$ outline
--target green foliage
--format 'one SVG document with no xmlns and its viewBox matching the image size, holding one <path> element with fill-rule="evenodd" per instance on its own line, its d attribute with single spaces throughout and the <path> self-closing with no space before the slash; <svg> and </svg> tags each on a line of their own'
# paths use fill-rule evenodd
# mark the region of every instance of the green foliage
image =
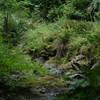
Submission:
<svg viewBox="0 0 100 100">
<path fill-rule="evenodd" d="M 2 11 L 0 11 L 2 15 L 0 17 L 2 17 L 2 34 L 4 38 L 4 41 L 10 43 L 14 45 L 17 45 L 21 39 L 21 37 L 23 33 L 26 29 L 26 21 L 24 21 L 28 16 L 28 9 L 24 7 L 26 6 L 24 5 L 27 5 L 27 2 L 25 1 L 21 2 L 23 1 L 18 2 L 15 0 L 1 0 L 0 3 L 1 8 L 0 9 Z"/>
<path fill-rule="evenodd" d="M 58 16 L 59 17 L 65 16 L 63 17 L 67 18 L 66 17 L 70 19 L 81 20 L 92 21 L 96 21 L 96 19 L 99 19 L 100 11 L 99 4 L 100 6 L 99 0 L 94 1 L 96 0 L 80 0 L 82 1 L 78 0 L 67 0 L 69 1 L 65 1 L 67 2 L 63 4 L 58 8 L 56 8 L 56 12 L 55 11 L 55 9 L 53 10 L 52 8 L 52 12 L 54 12 L 55 12 L 54 15 L 57 14 Z M 52 13 L 51 14 L 52 15 Z"/>
<path fill-rule="evenodd" d="M 37 78 L 42 77 L 48 74 L 48 71 L 44 68 L 43 68 L 41 64 L 34 62 L 32 64 L 31 59 L 29 56 L 23 54 L 23 53 L 20 48 L 12 48 L 2 43 L 1 39 L 3 38 L 0 38 L 0 81 L 4 82 L 8 85 L 13 86 L 25 85 L 26 83 L 29 84 L 33 82 L 33 83 L 38 81 L 35 79 L 39 79 Z M 17 76 L 16 73 L 16 72 L 20 73 L 17 75 L 19 75 L 18 77 L 20 78 L 16 79 Z M 14 78 L 12 78 L 13 76 L 14 74 L 16 77 Z M 37 72 L 39 74 L 36 74 Z M 36 73 L 34 73 L 35 71 Z"/>
<path fill-rule="evenodd" d="M 9 16 L 8 23 L 8 29 L 9 29 L 7 34 L 4 33 L 2 34 L 5 42 L 7 42 L 13 45 L 16 45 L 20 43 L 20 42 L 23 38 L 24 33 L 27 29 L 27 26 L 23 20 L 21 20 L 15 19 L 15 16 L 11 15 L 13 16 Z"/>
<path fill-rule="evenodd" d="M 37 0 L 33 1 L 29 0 L 32 2 L 30 3 L 35 5 L 34 8 L 37 12 L 38 11 L 39 16 L 40 14 L 40 18 L 42 17 L 44 19 L 50 21 L 54 21 L 60 17 L 65 16 L 66 16 L 71 19 L 82 20 L 89 20 L 93 21 L 98 18 L 99 18 L 99 12 L 100 8 L 99 7 L 100 3 L 99 0 L 80 0 L 82 1 L 78 0 L 58 0 L 60 1 L 56 0 L 52 0 L 48 1 L 49 0 L 42 1 L 44 0 Z"/>
<path fill-rule="evenodd" d="M 100 68 L 98 68 L 98 69 L 90 71 L 89 70 L 84 72 L 85 76 L 86 74 L 86 79 L 78 80 L 74 80 L 75 83 L 72 85 L 70 85 L 71 90 L 69 91 L 67 91 L 61 96 L 56 97 L 55 100 L 88 100 L 86 99 L 91 100 L 89 99 L 95 100 L 99 100 L 100 98 L 99 92 L 100 90 L 100 72 L 99 74 Z"/>
<path fill-rule="evenodd" d="M 46 1 L 40 0 L 35 0 L 32 2 L 32 0 L 30 0 L 33 4 L 35 4 L 37 8 L 39 11 L 40 16 L 44 19 L 46 20 L 53 21 L 53 19 L 57 17 L 56 12 L 55 15 L 51 17 L 51 16 L 48 15 L 50 10 L 54 8 L 55 10 L 55 7 L 58 7 L 64 3 L 65 3 L 65 0 L 44 0 Z"/>
<path fill-rule="evenodd" d="M 90 48 L 93 47 L 95 48 L 90 52 L 95 52 L 96 57 L 99 56 L 99 44 L 98 44 L 100 39 L 99 38 L 99 29 L 97 24 L 90 22 L 79 21 L 79 22 L 72 20 L 58 19 L 60 20 L 55 23 L 49 24 L 42 24 L 34 30 L 31 30 L 27 32 L 26 31 L 25 40 L 26 45 L 24 47 L 27 51 L 29 50 L 33 51 L 32 56 L 36 57 L 43 56 L 54 56 L 54 55 L 62 43 L 63 43 L 64 47 L 67 51 L 65 54 L 63 50 L 64 55 L 68 57 L 69 60 L 71 58 L 69 57 L 74 57 L 79 51 L 81 46 L 86 46 Z M 97 46 L 97 50 L 94 46 L 94 45 Z M 76 39 L 77 36 L 77 41 Z"/>
<path fill-rule="evenodd" d="M 77 55 L 81 54 L 80 49 L 82 46 L 88 48 L 84 54 L 88 58 L 90 59 L 90 64 L 93 59 L 93 64 L 98 61 L 99 61 L 100 57 L 100 27 L 99 23 L 100 11 L 100 0 L 0 0 L 0 56 L 0 80 L 8 85 L 13 86 L 19 86 L 38 85 L 44 84 L 52 86 L 50 82 L 55 85 L 60 84 L 64 84 L 64 82 L 60 81 L 60 80 L 59 76 L 58 79 L 57 84 L 54 82 L 55 78 L 54 76 L 51 77 L 47 70 L 43 66 L 43 65 L 37 62 L 34 62 L 33 58 L 43 58 L 49 59 L 50 57 L 59 58 L 58 60 L 64 60 L 62 61 L 65 65 L 70 60 Z M 95 69 L 97 70 L 85 71 L 85 70 L 81 73 L 85 74 L 86 78 L 87 79 L 79 80 L 74 80 L 74 84 L 69 86 L 72 90 L 57 99 L 58 100 L 99 100 L 100 98 L 98 91 L 100 91 L 100 78 L 99 69 Z M 100 66 L 97 62 L 97 67 L 99 67 Z M 53 22 L 51 23 L 48 22 Z M 44 79 L 42 78 L 45 77 Z M 65 80 L 66 81 L 69 79 Z"/>
<path fill-rule="evenodd" d="M 54 30 L 55 26 L 48 24 L 50 25 L 44 24 L 42 24 L 34 30 L 30 30 L 27 32 L 26 33 L 24 39 L 25 37 L 25 41 L 24 41 L 26 45 L 25 46 L 26 49 L 28 50 L 32 50 L 33 52 L 33 57 L 43 56 L 47 56 L 51 53 L 52 53 L 53 50 L 52 49 L 53 45 L 51 44 L 56 38 L 55 33 L 54 35 Z M 52 37 L 53 34 L 54 37 Z"/>
</svg>

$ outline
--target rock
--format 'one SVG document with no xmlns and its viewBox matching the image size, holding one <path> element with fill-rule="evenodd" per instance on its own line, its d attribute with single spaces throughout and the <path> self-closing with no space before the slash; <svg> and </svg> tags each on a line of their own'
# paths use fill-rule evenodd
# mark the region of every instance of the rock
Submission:
<svg viewBox="0 0 100 100">
<path fill-rule="evenodd" d="M 59 78 L 53 75 L 51 76 L 46 75 L 48 76 L 43 77 L 39 80 L 39 84 L 42 86 L 49 87 L 61 86 L 59 87 L 66 86 L 66 82 L 61 78 Z"/>
<path fill-rule="evenodd" d="M 50 63 L 46 62 L 44 66 L 44 67 L 49 68 L 51 68 L 59 66 L 61 64 L 55 63 Z"/>
<path fill-rule="evenodd" d="M 87 57 L 83 55 L 79 55 L 77 56 L 73 59 L 72 59 L 71 63 L 74 67 L 75 64 L 77 66 L 79 70 L 83 68 L 84 67 L 88 67 L 89 63 L 89 61 Z"/>
<path fill-rule="evenodd" d="M 89 61 L 86 56 L 82 55 L 79 55 L 77 56 L 68 63 L 61 66 L 60 68 L 65 69 L 67 71 L 73 69 L 73 70 L 77 70 L 78 71 L 82 69 L 82 67 L 84 67 L 88 66 L 89 62 Z"/>
<path fill-rule="evenodd" d="M 46 60 L 42 57 L 34 59 L 34 61 L 41 63 L 44 63 L 45 61 Z"/>
<path fill-rule="evenodd" d="M 15 71 L 11 72 L 11 75 L 9 75 L 9 78 L 16 81 L 24 78 L 24 74 L 22 72 L 18 71 Z"/>
<path fill-rule="evenodd" d="M 32 86 L 30 89 L 31 93 L 36 95 L 40 95 L 45 94 L 46 90 L 47 89 L 43 86 L 41 86 L 35 87 L 37 86 Z"/>
<path fill-rule="evenodd" d="M 86 77 L 84 75 L 80 74 L 74 74 L 69 76 L 71 77 L 69 78 L 76 79 L 84 79 Z"/>
<path fill-rule="evenodd" d="M 76 62 L 81 60 L 85 58 L 85 56 L 81 54 L 77 56 L 70 61 L 72 62 Z"/>
<path fill-rule="evenodd" d="M 44 65 L 44 67 L 48 69 L 51 74 L 58 76 L 60 76 L 62 71 L 59 69 L 60 63 L 61 62 L 57 59 L 53 57 L 49 59 Z"/>
<path fill-rule="evenodd" d="M 44 67 L 49 68 L 58 68 L 56 67 L 60 66 L 60 61 L 53 57 L 54 58 L 50 58 L 44 65 Z"/>
<path fill-rule="evenodd" d="M 89 53 L 89 47 L 85 46 L 83 46 L 81 47 L 79 53 L 80 51 L 80 54 L 84 55 L 88 55 Z"/>
<path fill-rule="evenodd" d="M 58 76 L 61 76 L 68 72 L 72 73 L 70 74 L 73 75 L 75 76 L 73 76 L 71 77 L 78 77 L 76 78 L 81 77 L 83 76 L 75 75 L 75 73 L 76 75 L 76 72 L 83 70 L 87 68 L 88 68 L 89 62 L 88 58 L 85 56 L 81 54 L 79 55 L 72 59 L 69 63 L 61 65 L 60 66 L 60 61 L 54 58 L 50 58 L 44 65 L 44 67 L 48 68 L 48 70 L 49 70 L 51 74 Z"/>
<path fill-rule="evenodd" d="M 52 73 L 54 75 L 61 76 L 62 75 L 62 71 L 60 69 L 54 68 L 52 68 L 49 70 L 51 74 Z"/>
<path fill-rule="evenodd" d="M 44 66 L 44 67 L 48 68 L 50 72 L 54 75 L 60 76 L 64 74 L 64 73 L 68 71 L 72 72 L 81 70 L 82 68 L 80 67 L 88 66 L 89 61 L 88 60 L 86 56 L 82 55 L 79 55 L 77 56 L 68 63 L 66 64 L 64 64 L 60 66 L 60 62 L 59 64 L 60 61 L 56 59 L 52 58 L 45 63 Z"/>
</svg>

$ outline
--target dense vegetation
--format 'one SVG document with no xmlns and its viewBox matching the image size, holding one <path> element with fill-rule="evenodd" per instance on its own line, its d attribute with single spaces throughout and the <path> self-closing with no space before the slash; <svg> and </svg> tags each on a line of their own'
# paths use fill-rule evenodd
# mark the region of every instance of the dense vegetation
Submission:
<svg viewBox="0 0 100 100">
<path fill-rule="evenodd" d="M 100 100 L 100 93 L 99 95 L 100 87 L 100 0 L 0 0 L 0 83 L 4 84 L 13 88 L 19 87 L 38 86 L 43 86 L 47 88 L 50 87 L 66 87 L 71 89 L 68 92 L 67 90 L 55 100 Z"/>
</svg>

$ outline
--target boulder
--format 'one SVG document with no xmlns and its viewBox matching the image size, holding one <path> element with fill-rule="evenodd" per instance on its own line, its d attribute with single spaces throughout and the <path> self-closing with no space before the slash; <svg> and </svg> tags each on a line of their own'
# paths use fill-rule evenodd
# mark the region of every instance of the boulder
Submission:
<svg viewBox="0 0 100 100">
<path fill-rule="evenodd" d="M 33 60 L 40 63 L 44 63 L 45 61 L 46 60 L 42 57 L 40 57 Z"/>
<path fill-rule="evenodd" d="M 64 72 L 68 71 L 78 71 L 85 68 L 88 68 L 89 62 L 88 58 L 86 56 L 82 55 L 79 55 L 77 56 L 68 63 L 60 66 L 60 67 L 58 68 L 63 69 Z M 65 70 L 66 71 L 64 71 L 64 70 Z"/>
<path fill-rule="evenodd" d="M 60 66 L 60 61 L 54 57 L 51 58 L 47 61 L 45 62 L 44 67 L 49 68 L 49 69 L 52 68 L 58 68 L 56 67 Z"/>
<path fill-rule="evenodd" d="M 51 74 L 52 73 L 54 75 L 61 76 L 62 75 L 62 71 L 60 69 L 56 68 L 52 68 L 49 70 Z"/>
</svg>

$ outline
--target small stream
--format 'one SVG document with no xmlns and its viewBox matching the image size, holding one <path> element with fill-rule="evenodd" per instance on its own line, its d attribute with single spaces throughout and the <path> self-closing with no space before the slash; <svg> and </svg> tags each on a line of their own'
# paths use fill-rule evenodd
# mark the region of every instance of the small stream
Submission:
<svg viewBox="0 0 100 100">
<path fill-rule="evenodd" d="M 60 89 L 59 87 L 46 89 L 44 93 L 44 91 L 38 92 L 39 91 L 34 88 L 35 87 L 28 88 L 30 87 L 26 88 L 24 88 L 20 87 L 22 88 L 17 87 L 17 88 L 12 90 L 8 87 L 5 87 L 1 88 L 0 86 L 0 100 L 54 100 L 55 96 L 56 96 L 60 94 L 65 93 L 63 92 L 67 89 L 63 88 Z"/>
<path fill-rule="evenodd" d="M 13 97 L 8 99 L 9 100 L 53 100 L 54 96 L 48 95 L 41 96 L 37 95 L 32 95 L 28 94 L 26 95 L 22 94 L 24 95 L 19 95 L 14 97 L 13 95 Z"/>
<path fill-rule="evenodd" d="M 0 100 L 53 100 L 54 96 L 54 95 L 49 94 L 43 95 L 39 96 L 41 95 L 31 94 L 27 93 L 23 94 L 18 94 L 12 95 L 8 93 L 7 95 L 3 94 L 3 95 L 4 96 L 0 95 Z"/>
</svg>

